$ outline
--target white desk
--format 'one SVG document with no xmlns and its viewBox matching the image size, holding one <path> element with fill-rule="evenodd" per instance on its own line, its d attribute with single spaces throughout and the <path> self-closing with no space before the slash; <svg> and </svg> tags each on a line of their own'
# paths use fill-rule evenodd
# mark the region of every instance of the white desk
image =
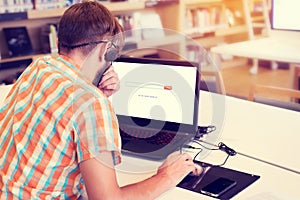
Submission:
<svg viewBox="0 0 300 200">
<path fill-rule="evenodd" d="M 300 168 L 299 146 L 300 140 L 300 112 L 291 111 L 247 101 L 230 97 L 226 97 L 213 94 L 214 98 L 225 98 L 225 118 L 223 127 L 216 127 L 222 129 L 220 139 L 215 143 L 217 144 L 220 140 L 238 152 L 252 156 L 262 160 L 286 167 L 299 172 Z M 300 195 L 299 185 L 300 181 L 300 174 L 295 173 L 238 154 L 234 157 L 230 157 L 224 167 L 230 168 L 262 176 L 258 180 L 234 197 L 233 199 L 260 199 L 284 199 L 288 200 L 295 199 L 299 199 Z M 124 163 L 118 167 L 118 180 L 121 185 L 141 180 L 153 174 L 159 163 L 135 158 L 124 157 Z M 213 199 L 206 196 L 179 188 L 175 188 L 162 195 L 159 199 Z M 210 120 L 211 114 L 211 99 L 207 92 L 202 92 L 200 115 L 200 124 L 205 124 Z M 215 151 L 200 159 L 203 161 L 216 164 L 222 163 L 226 156 L 223 152 Z"/>
<path fill-rule="evenodd" d="M 214 53 L 224 55 L 228 55 L 244 57 L 254 59 L 258 59 L 274 61 L 280 62 L 295 63 L 300 63 L 300 33 L 283 31 L 272 31 L 270 37 L 247 41 L 229 44 L 227 45 L 217 46 L 210 49 Z"/>
<path fill-rule="evenodd" d="M 221 141 L 238 152 L 242 153 L 298 171 L 300 171 L 300 158 L 299 154 L 300 132 L 300 112 L 291 111 L 247 101 L 235 98 L 213 94 L 201 91 L 201 96 L 199 118 L 199 122 L 201 125 L 210 123 L 213 118 L 214 113 L 221 117 L 220 108 L 216 109 L 212 102 L 217 102 L 217 104 L 223 104 L 225 113 L 224 124 L 217 125 L 217 129 L 221 131 L 221 135 L 216 144 Z M 300 195 L 299 185 L 300 181 L 300 174 L 295 173 L 237 154 L 236 156 L 230 157 L 224 167 L 234 169 L 262 176 L 258 180 L 234 197 L 233 199 L 266 200 L 272 199 L 281 200 L 288 200 L 299 199 Z M 152 175 L 160 163 L 146 160 L 128 157 L 124 156 L 122 165 L 117 166 L 117 176 L 119 184 L 123 185 L 142 180 Z M 213 199 L 206 196 L 176 187 L 168 191 L 157 199 Z M 218 164 L 222 162 L 226 156 L 224 152 L 217 151 L 211 152 L 206 156 L 200 157 L 201 161 Z M 0 94 L 8 89 L 0 86 Z M 5 97 L 1 95 L 0 98 Z"/>
</svg>

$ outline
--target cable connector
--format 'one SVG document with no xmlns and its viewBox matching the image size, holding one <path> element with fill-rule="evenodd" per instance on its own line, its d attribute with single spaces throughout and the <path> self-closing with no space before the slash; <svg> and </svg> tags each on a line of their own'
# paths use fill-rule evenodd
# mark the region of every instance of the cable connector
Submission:
<svg viewBox="0 0 300 200">
<path fill-rule="evenodd" d="M 182 148 L 191 149 L 201 149 L 203 148 L 196 147 L 186 144 L 187 145 L 183 145 Z"/>
<path fill-rule="evenodd" d="M 198 126 L 197 132 L 195 136 L 195 139 L 199 139 L 200 138 L 204 135 L 208 134 L 216 130 L 216 127 L 212 125 L 208 126 Z"/>
<path fill-rule="evenodd" d="M 198 126 L 198 131 L 203 134 L 207 134 L 212 132 L 216 130 L 216 127 L 211 125 L 209 126 Z"/>
<path fill-rule="evenodd" d="M 229 156 L 233 156 L 236 155 L 236 151 L 231 148 L 230 148 L 226 145 L 224 143 L 220 142 L 218 145 L 219 149 L 222 151 L 226 152 Z"/>
</svg>

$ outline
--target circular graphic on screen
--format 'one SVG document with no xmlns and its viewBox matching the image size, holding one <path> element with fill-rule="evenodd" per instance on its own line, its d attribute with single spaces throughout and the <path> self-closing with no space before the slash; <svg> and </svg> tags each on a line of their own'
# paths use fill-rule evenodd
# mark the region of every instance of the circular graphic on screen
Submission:
<svg viewBox="0 0 300 200">
<path fill-rule="evenodd" d="M 128 113 L 134 116 L 164 121 L 178 122 L 182 122 L 182 109 L 181 102 L 179 98 L 175 92 L 171 89 L 166 89 L 166 86 L 158 83 L 149 82 L 144 84 L 139 85 L 131 94 L 128 101 Z"/>
<path fill-rule="evenodd" d="M 151 119 L 176 120 L 186 123 L 192 123 L 193 115 L 189 109 L 185 109 L 187 105 L 193 106 L 194 101 L 188 100 L 189 93 L 194 92 L 189 79 L 184 78 L 184 75 L 176 71 L 168 69 L 170 71 L 159 73 L 155 70 L 147 74 L 145 78 L 143 69 L 135 68 L 120 76 L 121 86 L 121 90 L 115 94 L 112 99 L 113 107 L 122 114 L 127 115 L 145 116 L 146 113 Z M 170 59 L 170 57 L 164 55 L 171 55 L 171 57 L 175 55 L 176 59 L 188 61 L 199 64 L 200 68 L 199 70 L 201 78 L 200 90 L 200 99 L 195 100 L 199 103 L 198 126 L 214 126 L 217 128 L 212 133 L 201 136 L 201 140 L 211 144 L 217 144 L 223 129 L 225 118 L 225 106 L 226 102 L 225 95 L 216 95 L 212 93 L 219 93 L 215 89 L 214 81 L 211 77 L 201 74 L 204 70 L 220 72 L 221 63 L 217 56 L 213 56 L 210 52 L 205 50 L 198 42 L 184 35 L 174 31 L 166 29 L 159 29 L 165 32 L 165 38 L 169 36 L 176 38 L 178 43 L 184 41 L 184 47 L 176 48 L 175 45 L 157 45 L 150 43 L 132 50 L 128 51 L 127 55 L 131 56 L 131 51 L 133 55 L 140 55 L 138 53 L 148 49 L 153 50 L 164 53 L 162 59 Z M 210 150 L 197 145 L 196 147 L 202 148 L 202 152 L 197 155 L 197 159 L 201 159 L 208 155 Z M 169 95 L 168 100 L 158 103 L 154 103 L 156 98 L 165 96 L 165 94 Z M 131 34 L 147 32 L 148 29 L 131 30 Z M 184 80 L 179 83 L 175 81 L 171 83 L 163 81 L 170 78 L 176 80 Z M 168 93 L 156 89 L 163 88 L 168 89 L 173 92 Z M 203 102 L 201 99 L 201 93 L 206 93 Z M 153 121 L 151 121 L 145 126 L 151 126 Z M 165 123 L 162 123 L 158 126 L 163 127 Z M 129 95 L 124 96 L 124 91 Z M 171 114 L 168 113 L 171 109 Z M 133 105 L 139 105 L 138 107 Z M 135 124 L 134 120 L 132 123 Z M 163 40 L 164 38 L 159 38 Z M 179 106 L 174 106 L 176 104 Z"/>
<path fill-rule="evenodd" d="M 113 106 L 117 114 L 150 119 L 148 124 L 143 126 L 150 129 L 154 127 L 157 131 L 150 135 L 140 136 L 140 138 L 151 137 L 160 132 L 166 125 L 166 123 L 171 122 L 177 123 L 176 132 L 183 132 L 181 124 L 189 124 L 192 128 L 194 121 L 194 113 L 198 111 L 193 107 L 199 102 L 195 95 L 195 90 L 197 86 L 196 82 L 197 68 L 192 66 L 186 67 L 157 64 L 134 63 L 127 66 L 120 66 L 127 70 L 124 74 L 120 73 L 121 89 L 113 96 L 112 101 Z M 114 63 L 114 67 L 118 72 L 118 63 Z M 136 125 L 136 121 L 132 120 L 132 126 Z M 170 143 L 165 146 L 174 145 Z M 194 75 L 194 79 L 190 77 Z M 131 135 L 135 137 L 135 133 Z"/>
</svg>

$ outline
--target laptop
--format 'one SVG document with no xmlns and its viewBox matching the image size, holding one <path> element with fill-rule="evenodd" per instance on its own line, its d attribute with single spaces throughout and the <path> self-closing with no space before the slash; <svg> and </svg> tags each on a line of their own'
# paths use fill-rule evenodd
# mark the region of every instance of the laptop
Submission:
<svg viewBox="0 0 300 200">
<path fill-rule="evenodd" d="M 115 70 L 118 74 L 120 81 L 120 90 L 110 97 L 118 119 L 122 143 L 122 153 L 153 160 L 160 160 L 164 159 L 171 153 L 180 149 L 182 145 L 189 143 L 195 136 L 198 124 L 198 108 L 200 77 L 199 68 L 199 64 L 186 61 L 174 60 L 166 60 L 154 58 L 143 58 L 119 57 L 113 64 Z"/>
</svg>

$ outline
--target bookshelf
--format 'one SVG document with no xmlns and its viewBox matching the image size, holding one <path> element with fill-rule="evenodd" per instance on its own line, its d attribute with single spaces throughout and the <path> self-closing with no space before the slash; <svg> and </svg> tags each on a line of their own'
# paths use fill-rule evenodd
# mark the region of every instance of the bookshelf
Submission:
<svg viewBox="0 0 300 200">
<path fill-rule="evenodd" d="M 39 9 L 32 9 L 25 12 L 11 13 L 4 13 L 0 14 L 0 29 L 2 30 L 4 27 L 9 27 L 26 26 L 30 37 L 32 41 L 33 48 L 37 54 L 43 53 L 41 52 L 40 29 L 44 24 L 53 24 L 58 23 L 59 19 L 67 8 L 63 7 L 64 8 Z M 127 14 L 132 13 L 136 11 L 141 11 L 147 9 L 146 5 L 144 1 L 137 2 L 115 2 L 111 3 L 107 2 L 102 3 L 109 8 L 115 15 Z M 8 51 L 5 40 L 3 32 L 1 31 L 0 34 L 0 50 L 1 56 L 0 63 L 1 63 L 13 60 L 19 60 L 23 57 L 9 58 L 8 55 Z"/>
<path fill-rule="evenodd" d="M 111 3 L 107 2 L 102 2 L 116 15 L 131 13 L 138 11 L 151 10 L 159 14 L 164 28 L 176 31 L 180 34 L 183 34 L 201 43 L 204 43 L 206 48 L 222 43 L 228 42 L 229 43 L 247 39 L 243 36 L 246 35 L 247 29 L 244 18 L 242 0 L 176 0 L 174 1 L 169 1 L 170 3 L 159 6 L 158 1 L 153 1 L 115 2 Z M 53 23 L 58 22 L 59 18 L 67 8 L 52 8 L 50 9 L 29 9 L 26 13 L 26 19 L 16 20 L 10 21 L 5 23 L 0 21 L 0 28 L 8 26 L 17 26 L 20 21 L 31 29 L 34 29 L 29 31 L 30 38 L 36 38 L 37 34 L 36 31 L 37 27 L 47 23 Z M 2 59 L 0 62 L 5 62 L 6 53 L 7 49 L 0 44 Z M 229 17 L 225 14 L 230 11 L 234 16 L 234 22 L 230 22 Z M 33 46 L 35 50 L 39 51 L 40 43 L 33 41 Z M 0 42 L 3 43 L 3 36 L 0 32 Z M 215 39 L 216 43 L 211 42 L 213 37 Z"/>
<path fill-rule="evenodd" d="M 144 0 L 138 1 L 106 2 L 101 2 L 116 15 L 131 15 L 137 12 L 144 12 L 151 11 L 159 15 L 163 28 L 170 30 L 181 36 L 189 38 L 196 42 L 208 50 L 213 46 L 225 43 L 230 43 L 247 39 L 247 28 L 244 17 L 242 0 L 166 0 L 162 1 Z M 0 31 L 0 50 L 1 56 L 0 63 L 22 60 L 30 57 L 34 59 L 36 57 L 44 54 L 41 50 L 42 45 L 40 38 L 41 27 L 47 24 L 53 24 L 58 23 L 60 17 L 67 8 L 58 6 L 48 9 L 33 9 L 37 6 L 29 7 L 24 11 L 13 13 L 0 14 L 0 30 L 4 27 L 26 26 L 28 30 L 29 35 L 32 40 L 32 45 L 36 55 L 12 58 L 7 58 L 8 50 L 5 43 L 3 32 Z M 170 48 L 177 48 L 176 52 L 184 53 L 186 50 L 183 43 L 174 47 L 174 43 L 183 42 L 182 37 L 169 36 L 164 40 L 159 40 L 151 39 L 147 41 L 141 41 L 137 46 L 146 49 L 152 45 L 163 46 L 170 46 Z M 230 20 L 229 13 L 231 13 L 233 19 Z M 143 54 L 147 51 L 144 49 Z"/>
<path fill-rule="evenodd" d="M 41 28 L 47 24 L 57 24 L 64 11 L 68 8 L 66 7 L 54 6 L 53 8 L 45 9 L 29 9 L 25 11 L 5 13 L 0 13 L 0 51 L 1 55 L 0 60 L 0 69 L 3 76 L 3 72 L 4 73 L 8 74 L 9 69 L 5 66 L 13 66 L 5 64 L 15 62 L 20 62 L 23 60 L 34 59 L 40 56 L 48 54 L 42 51 Z M 18 27 L 20 26 L 26 26 L 35 53 L 32 55 L 13 57 L 9 57 L 9 52 L 2 29 L 6 27 Z M 163 9 L 177 4 L 179 0 L 171 1 L 164 1 L 163 5 L 162 3 L 152 3 L 155 1 L 140 1 L 106 2 L 102 2 L 105 6 L 113 12 L 115 16 L 131 16 L 133 13 L 138 12 L 152 11 L 152 12 L 156 13 L 156 9 Z M 163 43 L 154 38 L 146 41 L 139 41 L 138 47 L 146 49 L 151 46 L 172 45 L 181 41 L 175 37 L 167 34 Z M 182 46 L 179 45 L 178 49 L 182 50 Z M 10 69 L 15 73 L 16 69 Z M 153 50 L 149 53 L 154 53 Z M 145 49 L 144 53 L 147 53 Z M 24 68 L 20 68 L 21 71 Z M 151 4 L 148 2 L 152 2 Z M 169 17 L 173 18 L 172 16 Z"/>
<path fill-rule="evenodd" d="M 225 7 L 222 0 L 214 0 L 212 1 L 189 1 L 184 4 L 184 12 L 183 21 L 181 18 L 181 23 L 182 23 L 180 27 L 182 32 L 189 36 L 194 37 L 199 37 L 203 36 L 207 33 L 215 32 L 218 28 L 227 27 L 227 21 L 224 15 L 225 11 Z"/>
<path fill-rule="evenodd" d="M 155 9 L 162 19 L 163 27 L 169 29 L 175 30 L 180 34 L 182 34 L 191 39 L 193 43 L 199 44 L 208 50 L 214 46 L 225 43 L 229 43 L 247 40 L 247 27 L 243 10 L 243 0 L 179 0 L 178 4 L 174 5 L 174 4 L 163 8 L 159 7 Z"/>
<path fill-rule="evenodd" d="M 141 2 L 125 2 L 103 3 L 105 6 L 115 14 L 119 14 L 133 12 L 133 11 L 142 10 L 146 8 L 144 2 L 140 1 Z M 68 7 L 63 7 L 65 8 L 55 8 L 40 10 L 29 10 L 28 13 L 28 19 L 40 19 L 45 18 L 58 17 L 62 16 L 62 15 L 67 8 Z"/>
<path fill-rule="evenodd" d="M 246 40 L 247 40 L 247 26 L 244 17 L 242 0 L 179 0 L 178 4 L 174 5 L 174 4 L 163 8 L 159 7 L 155 9 L 162 19 L 163 27 L 169 29 L 176 31 L 180 34 L 184 35 L 189 40 L 185 43 L 189 47 L 186 51 L 185 54 L 188 58 L 195 53 L 195 49 L 200 46 L 203 47 L 209 51 L 211 47 L 218 45 Z M 196 17 L 206 16 L 206 23 L 199 24 L 199 20 Z M 237 65 L 246 64 L 247 60 L 241 60 L 236 61 Z M 232 66 L 232 60 L 228 61 Z M 195 24 L 198 21 L 198 26 Z M 194 22 L 194 24 L 190 24 Z"/>
</svg>

